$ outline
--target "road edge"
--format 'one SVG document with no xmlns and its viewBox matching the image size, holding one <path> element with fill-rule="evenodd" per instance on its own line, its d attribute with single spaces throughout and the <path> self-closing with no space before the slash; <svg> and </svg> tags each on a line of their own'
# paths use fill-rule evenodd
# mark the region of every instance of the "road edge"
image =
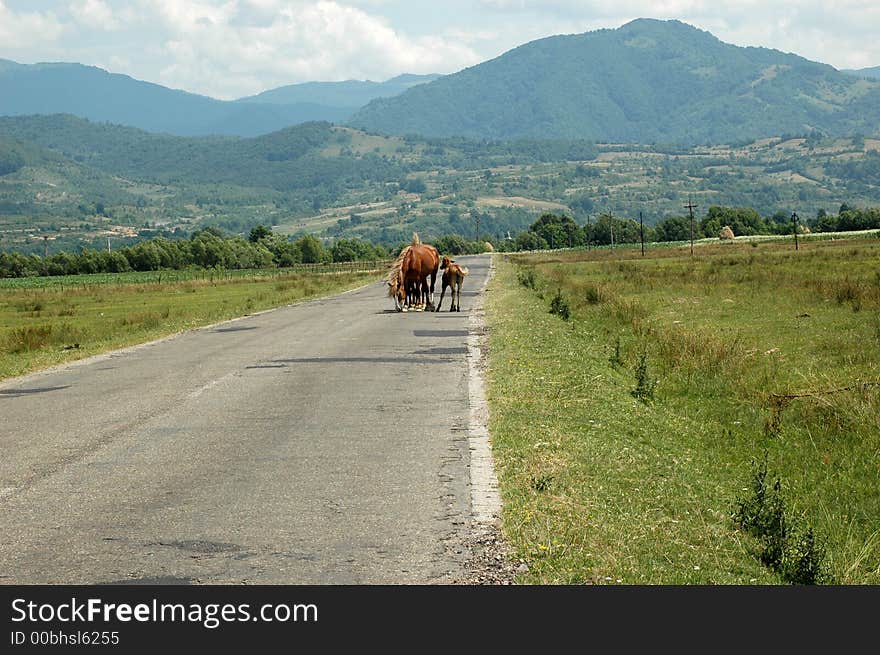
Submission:
<svg viewBox="0 0 880 655">
<path fill-rule="evenodd" d="M 471 493 L 471 510 L 475 523 L 482 526 L 496 526 L 500 520 L 501 504 L 488 427 L 489 409 L 485 391 L 484 371 L 487 366 L 487 332 L 484 307 L 485 291 L 495 272 L 494 260 L 490 256 L 488 273 L 482 286 L 475 295 L 469 318 L 467 344 L 469 409 L 468 438 L 470 461 Z"/>
<path fill-rule="evenodd" d="M 464 575 L 454 583 L 466 585 L 513 585 L 519 564 L 510 557 L 511 550 L 504 539 L 501 530 L 501 517 L 502 505 L 494 463 L 489 428 L 489 406 L 487 401 L 485 372 L 488 366 L 488 328 L 485 318 L 484 303 L 486 290 L 495 273 L 494 256 L 490 254 L 488 273 L 482 286 L 475 295 L 468 322 L 467 348 L 469 412 L 468 423 L 468 440 L 470 487 L 471 521 L 465 544 L 471 555 L 466 565 Z"/>
</svg>

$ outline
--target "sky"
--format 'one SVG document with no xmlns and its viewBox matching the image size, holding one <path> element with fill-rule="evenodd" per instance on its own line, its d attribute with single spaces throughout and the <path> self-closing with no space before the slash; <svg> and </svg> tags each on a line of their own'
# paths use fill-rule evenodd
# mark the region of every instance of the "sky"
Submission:
<svg viewBox="0 0 880 655">
<path fill-rule="evenodd" d="M 452 73 L 500 55 L 517 46 L 544 37 L 618 27 L 636 18 L 676 19 L 710 32 L 725 42 L 741 46 L 762 46 L 789 52 L 842 69 L 880 66 L 880 0 L 795 0 L 776 2 L 769 0 L 650 0 L 471 0 L 193 0 L 0 0 L 0 58 L 27 64 L 52 61 L 78 62 L 169 87 L 222 99 L 234 99 L 284 85 L 310 81 L 385 80 L 403 73 Z"/>
</svg>

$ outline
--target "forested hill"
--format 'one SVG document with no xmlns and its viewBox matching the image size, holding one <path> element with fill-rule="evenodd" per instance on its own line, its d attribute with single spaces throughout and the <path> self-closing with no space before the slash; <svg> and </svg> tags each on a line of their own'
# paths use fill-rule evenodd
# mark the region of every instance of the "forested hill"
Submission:
<svg viewBox="0 0 880 655">
<path fill-rule="evenodd" d="M 829 66 L 775 50 L 729 45 L 706 32 L 677 21 L 639 19 L 616 29 L 545 38 L 521 46 L 494 59 L 409 90 L 397 97 L 373 100 L 350 120 L 352 126 L 388 134 L 457 135 L 479 138 L 585 138 L 600 141 L 691 144 L 726 143 L 781 134 L 802 134 L 816 129 L 830 135 L 854 133 L 877 135 L 880 128 L 880 82 L 854 77 Z"/>
<path fill-rule="evenodd" d="M 162 184 L 225 184 L 287 191 L 315 187 L 342 179 L 350 180 L 393 178 L 402 174 L 396 165 L 369 152 L 359 156 L 325 156 L 325 148 L 336 145 L 348 135 L 338 133 L 328 122 L 311 122 L 289 127 L 267 135 L 249 138 L 215 136 L 186 138 L 148 132 L 126 126 L 95 123 L 68 115 L 0 117 L 0 135 L 21 143 L 31 143 L 61 154 L 79 164 L 112 174 Z"/>
</svg>

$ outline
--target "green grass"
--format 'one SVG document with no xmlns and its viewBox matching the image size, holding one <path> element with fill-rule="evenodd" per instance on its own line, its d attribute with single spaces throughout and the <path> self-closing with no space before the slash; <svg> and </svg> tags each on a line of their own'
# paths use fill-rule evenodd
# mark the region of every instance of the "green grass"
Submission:
<svg viewBox="0 0 880 655">
<path fill-rule="evenodd" d="M 531 570 L 521 578 L 526 583 L 764 584 L 783 581 L 759 562 L 760 543 L 733 524 L 731 516 L 737 501 L 750 488 L 753 465 L 767 453 L 769 468 L 779 477 L 790 524 L 811 527 L 826 550 L 825 579 L 842 584 L 877 584 L 880 577 L 880 242 L 866 240 L 804 243 L 796 254 L 789 243 L 729 244 L 701 247 L 692 259 L 687 248 L 656 249 L 643 259 L 637 251 L 599 251 L 500 258 L 487 303 L 490 337 L 489 394 L 493 443 L 504 505 L 503 530 Z M 572 310 L 568 322 L 550 312 L 550 301 L 560 292 Z M 525 269 L 535 272 L 534 290 L 517 281 Z"/>
<path fill-rule="evenodd" d="M 157 273 L 39 278 L 18 281 L 20 286 L 0 286 L 0 379 L 21 375 L 57 364 L 158 338 L 186 330 L 259 311 L 347 290 L 378 279 L 384 270 L 332 273 L 297 273 L 269 271 L 235 275 L 215 274 L 197 278 L 175 271 L 164 273 L 160 283 Z M 42 286 L 48 280 L 52 285 Z"/>
</svg>

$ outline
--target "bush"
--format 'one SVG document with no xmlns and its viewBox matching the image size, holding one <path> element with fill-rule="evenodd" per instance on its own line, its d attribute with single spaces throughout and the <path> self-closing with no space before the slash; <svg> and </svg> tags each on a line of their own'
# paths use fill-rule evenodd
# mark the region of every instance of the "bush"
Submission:
<svg viewBox="0 0 880 655">
<path fill-rule="evenodd" d="M 585 298 L 587 303 L 591 305 L 595 305 L 601 303 L 603 299 L 600 290 L 594 285 L 590 285 L 586 287 Z"/>
<path fill-rule="evenodd" d="M 640 356 L 639 361 L 636 367 L 636 375 L 637 383 L 636 388 L 630 393 L 635 397 L 641 400 L 646 401 L 653 398 L 657 381 L 649 378 L 647 362 L 647 354 L 644 350 Z"/>
<path fill-rule="evenodd" d="M 812 527 L 796 531 L 797 536 L 792 540 L 789 522 L 785 515 L 785 503 L 781 493 L 781 483 L 778 477 L 768 486 L 767 455 L 765 451 L 763 460 L 752 473 L 751 496 L 737 501 L 733 519 L 738 526 L 761 541 L 762 548 L 759 557 L 763 564 L 780 574 L 783 580 L 792 584 L 818 584 L 825 577 L 822 566 L 826 551 L 817 542 Z"/>
<path fill-rule="evenodd" d="M 567 299 L 562 295 L 561 290 L 557 289 L 555 296 L 551 299 L 550 310 L 549 310 L 551 314 L 559 315 L 564 320 L 569 320 L 570 316 L 570 307 Z"/>
<path fill-rule="evenodd" d="M 533 290 L 536 288 L 537 280 L 535 273 L 532 269 L 526 269 L 518 272 L 517 277 L 518 281 L 525 287 Z"/>
</svg>

